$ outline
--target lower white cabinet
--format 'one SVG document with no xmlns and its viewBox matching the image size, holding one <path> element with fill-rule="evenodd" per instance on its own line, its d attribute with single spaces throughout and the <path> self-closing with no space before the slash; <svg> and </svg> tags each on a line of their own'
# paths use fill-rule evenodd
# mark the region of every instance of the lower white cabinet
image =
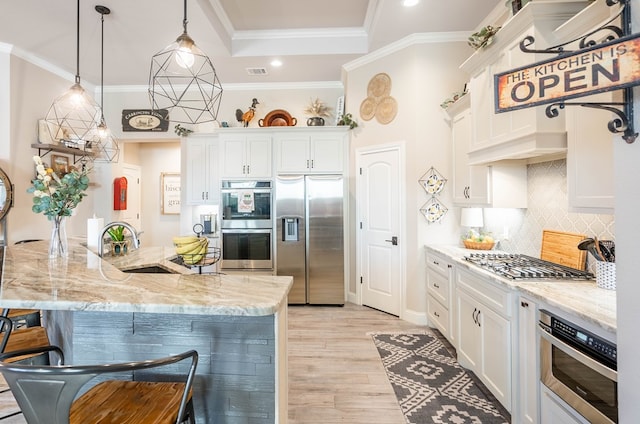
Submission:
<svg viewBox="0 0 640 424">
<path fill-rule="evenodd" d="M 475 275 L 459 266 L 455 273 L 456 277 L 456 298 L 458 334 L 457 347 L 458 360 L 460 365 L 474 372 L 508 411 L 512 410 L 512 378 L 513 336 L 511 314 L 513 293 Z"/>
<path fill-rule="evenodd" d="M 518 400 L 514 418 L 514 422 L 525 424 L 538 424 L 539 386 L 540 377 L 539 358 L 540 354 L 537 331 L 538 323 L 538 306 L 534 301 L 524 296 L 520 296 L 518 300 L 518 374 L 516 375 Z"/>
<path fill-rule="evenodd" d="M 427 250 L 426 255 L 427 267 L 426 271 L 427 283 L 427 304 L 429 325 L 433 328 L 437 328 L 449 341 L 454 347 L 456 346 L 454 311 L 453 305 L 452 305 L 454 285 L 453 277 L 454 273 L 454 268 L 451 260 Z"/>
</svg>

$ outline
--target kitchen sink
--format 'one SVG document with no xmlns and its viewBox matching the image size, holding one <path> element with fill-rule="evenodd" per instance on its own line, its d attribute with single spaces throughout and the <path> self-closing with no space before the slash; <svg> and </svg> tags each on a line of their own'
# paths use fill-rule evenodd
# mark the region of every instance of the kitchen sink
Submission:
<svg viewBox="0 0 640 424">
<path fill-rule="evenodd" d="M 175 274 L 176 272 L 169 270 L 159 266 L 147 266 L 145 267 L 135 268 L 124 270 L 122 270 L 122 272 L 129 273 L 156 273 L 171 274 Z"/>
</svg>

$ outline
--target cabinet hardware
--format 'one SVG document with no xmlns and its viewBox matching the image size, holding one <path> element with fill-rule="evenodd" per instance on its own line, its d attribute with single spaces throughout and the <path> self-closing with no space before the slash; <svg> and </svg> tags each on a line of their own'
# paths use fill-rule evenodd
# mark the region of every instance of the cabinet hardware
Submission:
<svg viewBox="0 0 640 424">
<path fill-rule="evenodd" d="M 438 265 L 439 265 L 439 262 L 438 262 L 434 260 L 433 263 L 433 264 Z"/>
<path fill-rule="evenodd" d="M 474 310 L 472 314 L 472 318 L 475 324 L 476 323 L 477 325 L 476 312 L 478 311 L 477 308 L 474 308 Z"/>
<path fill-rule="evenodd" d="M 434 316 L 435 316 L 439 318 L 441 316 L 436 312 L 438 311 L 434 311 Z"/>
<path fill-rule="evenodd" d="M 449 264 L 448 263 L 447 268 L 451 269 L 449 268 L 452 268 L 452 266 L 453 265 Z"/>
<path fill-rule="evenodd" d="M 481 323 L 480 318 L 481 311 L 479 309 L 477 315 L 476 320 L 477 318 L 477 323 L 478 327 L 481 327 Z"/>
<path fill-rule="evenodd" d="M 306 168 L 309 169 L 310 168 L 309 164 L 309 160 L 307 158 L 306 163 Z"/>
<path fill-rule="evenodd" d="M 250 174 L 250 165 L 247 165 L 247 174 Z"/>
<path fill-rule="evenodd" d="M 524 301 L 521 301 L 521 306 L 526 308 L 527 307 L 530 305 L 526 302 Z"/>
<path fill-rule="evenodd" d="M 314 166 L 314 160 L 311 160 L 311 167 L 313 170 Z"/>
<path fill-rule="evenodd" d="M 437 289 L 441 288 L 440 287 L 438 284 L 434 283 L 433 282 L 433 286 Z"/>
</svg>

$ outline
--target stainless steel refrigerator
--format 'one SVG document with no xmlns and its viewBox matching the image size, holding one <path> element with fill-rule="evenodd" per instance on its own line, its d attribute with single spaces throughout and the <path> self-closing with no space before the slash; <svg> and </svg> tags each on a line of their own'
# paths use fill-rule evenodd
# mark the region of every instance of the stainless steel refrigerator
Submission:
<svg viewBox="0 0 640 424">
<path fill-rule="evenodd" d="M 343 222 L 344 181 L 342 176 L 334 175 L 296 175 L 278 177 L 275 185 L 276 247 L 275 258 L 277 275 L 291 275 L 294 279 L 288 300 L 290 304 L 314 304 L 343 305 L 345 296 L 344 281 L 344 245 Z"/>
</svg>

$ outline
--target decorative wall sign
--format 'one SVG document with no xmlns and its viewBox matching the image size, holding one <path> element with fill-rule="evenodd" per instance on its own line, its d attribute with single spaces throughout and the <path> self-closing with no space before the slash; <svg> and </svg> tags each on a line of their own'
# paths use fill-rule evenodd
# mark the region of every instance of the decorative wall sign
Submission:
<svg viewBox="0 0 640 424">
<path fill-rule="evenodd" d="M 575 98 L 597 93 L 611 91 L 640 84 L 640 33 L 600 45 L 584 49 L 553 59 L 543 61 L 495 75 L 495 112 L 502 112 Z"/>
<path fill-rule="evenodd" d="M 181 206 L 180 200 L 181 194 L 181 188 L 180 173 L 162 173 L 161 178 L 162 208 L 161 213 L 165 215 L 171 215 L 180 214 Z"/>
<path fill-rule="evenodd" d="M 153 110 L 147 109 L 139 110 L 122 110 L 122 123 L 123 131 L 128 132 L 167 132 L 169 125 L 168 109 Z"/>
</svg>

